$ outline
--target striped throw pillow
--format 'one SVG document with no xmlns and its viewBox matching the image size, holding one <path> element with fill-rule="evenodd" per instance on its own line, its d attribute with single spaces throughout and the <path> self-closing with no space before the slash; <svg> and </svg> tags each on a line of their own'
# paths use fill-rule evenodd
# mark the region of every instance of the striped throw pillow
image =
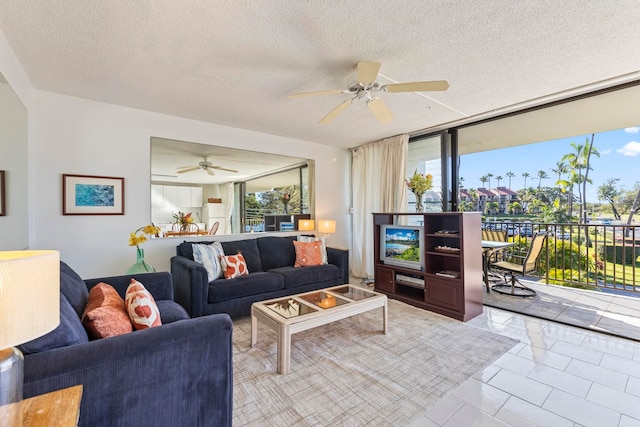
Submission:
<svg viewBox="0 0 640 427">
<path fill-rule="evenodd" d="M 207 272 L 209 282 L 223 277 L 223 269 L 220 262 L 220 256 L 225 256 L 224 251 L 220 242 L 214 242 L 211 244 L 192 244 L 193 250 L 194 261 L 202 264 Z"/>
</svg>

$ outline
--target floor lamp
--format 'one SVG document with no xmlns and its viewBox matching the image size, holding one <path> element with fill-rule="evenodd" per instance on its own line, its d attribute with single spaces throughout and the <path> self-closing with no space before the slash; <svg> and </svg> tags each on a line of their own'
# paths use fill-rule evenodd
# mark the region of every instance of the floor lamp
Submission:
<svg viewBox="0 0 640 427">
<path fill-rule="evenodd" d="M 60 305 L 60 270 L 59 251 L 10 251 L 0 252 L 0 406 L 22 400 L 23 370 L 23 355 L 15 346 L 31 341 L 55 329 L 59 325 Z"/>
</svg>

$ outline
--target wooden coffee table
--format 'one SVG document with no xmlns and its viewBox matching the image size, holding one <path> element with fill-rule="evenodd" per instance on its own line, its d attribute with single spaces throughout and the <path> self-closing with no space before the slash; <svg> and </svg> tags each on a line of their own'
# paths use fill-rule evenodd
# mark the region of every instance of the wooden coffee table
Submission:
<svg viewBox="0 0 640 427">
<path fill-rule="evenodd" d="M 341 285 L 320 290 L 254 303 L 251 309 L 252 326 L 251 333 L 251 346 L 255 346 L 257 339 L 258 321 L 277 333 L 277 372 L 281 374 L 287 374 L 290 367 L 291 341 L 291 335 L 306 330 L 378 308 L 382 308 L 383 333 L 387 333 L 388 316 L 387 299 L 386 295 L 356 286 L 350 285 Z"/>
</svg>

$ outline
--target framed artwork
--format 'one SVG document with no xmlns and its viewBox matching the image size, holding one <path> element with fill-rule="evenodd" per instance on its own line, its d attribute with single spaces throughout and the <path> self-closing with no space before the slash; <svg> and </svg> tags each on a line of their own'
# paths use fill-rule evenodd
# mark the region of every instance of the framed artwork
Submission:
<svg viewBox="0 0 640 427">
<path fill-rule="evenodd" d="M 124 178 L 97 176 L 63 174 L 63 215 L 124 215 Z"/>
<path fill-rule="evenodd" d="M 5 175 L 5 171 L 0 171 L 0 216 L 5 216 L 6 214 L 6 194 Z"/>
</svg>

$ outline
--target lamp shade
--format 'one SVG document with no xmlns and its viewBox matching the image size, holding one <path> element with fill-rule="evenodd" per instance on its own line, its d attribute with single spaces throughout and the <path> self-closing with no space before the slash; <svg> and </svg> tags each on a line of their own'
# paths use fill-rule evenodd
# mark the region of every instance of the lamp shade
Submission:
<svg viewBox="0 0 640 427">
<path fill-rule="evenodd" d="M 315 221 L 310 219 L 302 219 L 298 221 L 298 230 L 303 231 L 314 231 L 315 229 Z"/>
<path fill-rule="evenodd" d="M 25 343 L 41 336 L 55 329 L 59 325 L 60 301 L 60 275 L 59 252 L 44 250 L 36 251 L 10 251 L 0 252 L 0 350 Z"/>
<path fill-rule="evenodd" d="M 318 232 L 329 234 L 335 233 L 336 229 L 336 221 L 334 220 L 320 220 L 318 226 Z"/>
</svg>

